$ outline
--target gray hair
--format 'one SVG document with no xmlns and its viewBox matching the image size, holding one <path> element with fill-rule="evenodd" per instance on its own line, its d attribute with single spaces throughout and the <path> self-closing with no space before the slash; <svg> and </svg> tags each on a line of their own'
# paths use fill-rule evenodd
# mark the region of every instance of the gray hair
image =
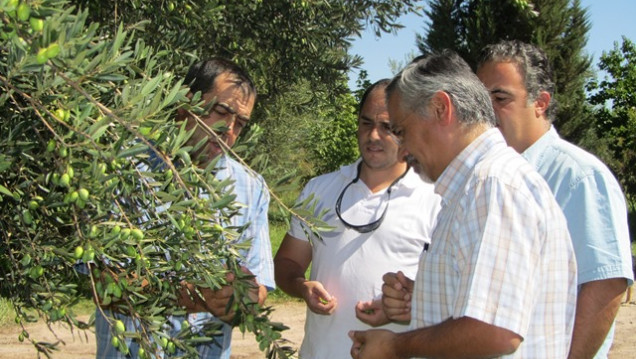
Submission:
<svg viewBox="0 0 636 359">
<path fill-rule="evenodd" d="M 450 50 L 444 50 L 438 53 L 417 57 L 392 79 L 386 90 L 387 98 L 396 90 L 400 95 L 402 108 L 412 111 L 422 115 L 427 115 L 427 109 L 430 102 L 435 93 L 442 91 L 448 94 L 456 111 L 458 121 L 464 125 L 483 124 L 495 127 L 496 121 L 489 94 L 485 87 L 473 72 L 468 64 L 457 54 Z"/>
<path fill-rule="evenodd" d="M 478 59 L 478 69 L 487 62 L 511 62 L 516 66 L 523 79 L 526 91 L 528 95 L 527 102 L 529 104 L 535 101 L 541 91 L 549 92 L 551 100 L 545 113 L 548 120 L 553 122 L 557 108 L 557 103 L 554 97 L 555 85 L 552 79 L 553 77 L 552 70 L 546 55 L 541 49 L 533 45 L 516 40 L 511 41 L 504 41 L 486 46 L 482 51 Z"/>
</svg>

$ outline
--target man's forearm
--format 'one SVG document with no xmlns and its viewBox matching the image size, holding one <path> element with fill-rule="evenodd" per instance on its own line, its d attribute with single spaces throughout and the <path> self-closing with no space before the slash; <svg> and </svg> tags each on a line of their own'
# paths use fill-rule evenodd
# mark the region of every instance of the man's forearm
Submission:
<svg viewBox="0 0 636 359">
<path fill-rule="evenodd" d="M 621 299 L 627 287 L 627 283 L 625 279 L 621 278 L 615 278 L 611 279 L 594 281 L 582 284 L 577 299 L 576 317 L 569 359 L 593 358 L 603 343 L 613 323 L 620 306 Z"/>
<path fill-rule="evenodd" d="M 304 274 L 304 270 L 293 261 L 285 259 L 277 261 L 275 266 L 276 270 L 276 282 L 278 287 L 290 296 L 301 298 L 303 297 L 302 288 L 302 283 L 306 281 Z"/>
<path fill-rule="evenodd" d="M 451 357 L 455 358 L 496 357 L 512 353 L 517 349 L 523 339 L 513 332 L 470 318 L 464 317 L 456 320 L 450 319 L 437 325 L 403 333 L 397 335 L 395 345 L 399 357 L 403 358 L 416 357 Z"/>
</svg>

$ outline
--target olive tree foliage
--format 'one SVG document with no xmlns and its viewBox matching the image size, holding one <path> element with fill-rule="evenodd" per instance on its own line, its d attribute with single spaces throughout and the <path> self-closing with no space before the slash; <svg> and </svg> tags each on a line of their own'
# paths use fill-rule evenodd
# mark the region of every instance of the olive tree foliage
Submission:
<svg viewBox="0 0 636 359">
<path fill-rule="evenodd" d="M 564 137 L 583 144 L 587 147 L 594 147 L 595 135 L 588 125 L 590 118 L 586 103 L 585 84 L 590 78 L 591 59 L 584 51 L 590 25 L 586 8 L 582 8 L 579 0 L 430 0 L 424 14 L 428 16 L 427 29 L 423 35 L 418 35 L 416 42 L 422 54 L 446 48 L 455 49 L 474 69 L 480 50 L 486 45 L 503 40 L 519 40 L 537 45 L 545 51 L 552 65 L 556 87 L 555 99 L 558 104 L 557 113 L 554 123 Z"/>
<path fill-rule="evenodd" d="M 211 165 L 202 169 L 191 161 L 185 141 L 191 134 L 173 120 L 175 107 L 182 106 L 196 114 L 203 113 L 196 95 L 190 103 L 186 98 L 187 88 L 169 72 L 162 71 L 163 54 L 135 37 L 135 28 L 119 29 L 106 37 L 97 24 L 87 22 L 87 11 L 79 11 L 58 0 L 23 3 L 1 0 L 0 13 L 3 28 L 0 46 L 0 177 L 0 294 L 10 300 L 16 311 L 16 321 L 22 328 L 18 339 L 31 341 L 39 352 L 48 356 L 58 343 L 44 343 L 30 336 L 24 324 L 42 319 L 48 323 L 61 322 L 82 330 L 92 325 L 77 319 L 71 307 L 81 298 L 89 296 L 133 316 L 143 324 L 136 332 L 112 322 L 118 350 L 128 352 L 123 336 L 135 336 L 148 356 L 181 348 L 193 356 L 193 344 L 210 339 L 220 328 L 210 325 L 200 337 L 186 329 L 176 338 L 165 337 L 166 316 L 184 314 L 183 308 L 175 305 L 178 286 L 183 280 L 208 289 L 228 283 L 228 273 L 232 273 L 235 292 L 231 306 L 237 313 L 237 325 L 255 334 L 262 349 L 274 356 L 287 356 L 290 351 L 280 340 L 284 326 L 267 319 L 272 308 L 261 308 L 245 294 L 252 286 L 252 278 L 240 271 L 240 249 L 248 245 L 235 242 L 245 228 L 227 225 L 239 207 L 229 189 L 232 181 L 219 181 L 212 175 Z M 89 265 L 85 275 L 79 270 L 78 261 Z M 158 164 L 162 171 L 149 170 Z"/>
<path fill-rule="evenodd" d="M 72 305 L 87 297 L 115 306 L 139 320 L 141 328 L 121 328 L 115 320 L 111 324 L 119 351 L 129 351 L 121 338 L 133 335 L 148 356 L 181 348 L 193 356 L 192 345 L 218 332 L 218 327 L 208 327 L 200 337 L 186 329 L 176 338 L 167 338 L 164 329 L 168 315 L 185 313 L 176 303 L 178 285 L 184 281 L 209 289 L 230 283 L 236 291 L 231 305 L 241 330 L 254 332 L 261 348 L 274 358 L 291 354 L 280 335 L 285 325 L 269 321 L 270 307 L 261 308 L 246 295 L 254 280 L 240 271 L 241 249 L 250 244 L 235 243 L 244 230 L 227 224 L 238 213 L 229 181 L 220 181 L 211 176 L 212 163 L 205 169 L 192 162 L 186 141 L 191 134 L 173 118 L 178 106 L 197 114 L 205 113 L 198 98 L 186 99 L 187 87 L 180 81 L 188 65 L 202 56 L 221 55 L 239 62 L 253 75 L 261 94 L 253 125 L 240 147 L 247 153 L 268 137 L 259 125 L 269 113 L 284 114 L 296 108 L 308 130 L 316 112 L 323 121 L 334 114 L 326 108 L 345 96 L 343 74 L 359 60 L 347 55 L 349 37 L 358 34 L 367 20 L 380 31 L 392 29 L 396 17 L 411 6 L 409 1 L 266 1 L 132 1 L 0 0 L 0 207 L 0 294 L 10 300 L 16 310 L 16 323 L 22 327 L 18 338 L 32 342 L 46 357 L 60 342 L 46 343 L 30 336 L 24 323 L 40 320 L 67 323 L 71 328 L 88 329 L 93 323 L 77 320 Z M 311 106 L 292 102 L 298 88 L 303 88 Z M 351 104 L 348 99 L 341 108 L 345 114 Z M 313 211 L 294 208 L 300 216 Z M 330 140 L 343 139 L 337 131 Z M 275 153 L 276 140 L 269 148 Z"/>
<path fill-rule="evenodd" d="M 246 147 L 250 151 L 244 154 L 269 181 L 277 181 L 282 172 L 287 175 L 296 167 L 296 153 L 306 153 L 310 161 L 301 176 L 307 177 L 333 167 L 330 163 L 349 160 L 350 156 L 342 158 L 330 157 L 340 155 L 336 148 L 348 148 L 352 137 L 343 137 L 333 126 L 351 126 L 335 120 L 342 116 L 351 116 L 341 101 L 350 101 L 346 75 L 350 69 L 361 64 L 360 56 L 348 54 L 352 40 L 370 26 L 378 35 L 402 27 L 396 20 L 405 12 L 419 9 L 414 0 L 387 1 L 383 0 L 279 0 L 265 1 L 243 0 L 213 0 L 159 1 L 137 0 L 118 1 L 72 0 L 81 8 L 88 8 L 91 19 L 115 30 L 121 22 L 126 26 L 142 26 L 147 30 L 141 35 L 152 47 L 169 50 L 167 56 L 176 68 L 188 63 L 193 56 L 204 57 L 215 55 L 230 58 L 246 68 L 256 81 L 259 95 L 252 122 L 262 128 L 262 137 L 255 139 L 256 143 Z M 327 138 L 335 144 L 334 148 L 323 147 L 324 142 L 314 142 L 316 138 Z M 288 135 L 283 129 L 289 132 L 304 132 Z M 289 124 L 295 118 L 299 123 Z M 304 131 L 308 126 L 313 131 Z M 300 141 L 289 142 L 290 138 Z"/>
<path fill-rule="evenodd" d="M 630 39 L 622 37 L 622 45 L 615 41 L 613 49 L 602 54 L 598 65 L 603 75 L 602 79 L 595 79 L 588 84 L 588 89 L 590 93 L 589 100 L 590 104 L 594 105 L 594 122 L 601 137 L 607 141 L 611 156 L 608 164 L 614 172 L 622 185 L 630 203 L 632 212 L 636 211 L 636 161 L 636 44 Z"/>
</svg>

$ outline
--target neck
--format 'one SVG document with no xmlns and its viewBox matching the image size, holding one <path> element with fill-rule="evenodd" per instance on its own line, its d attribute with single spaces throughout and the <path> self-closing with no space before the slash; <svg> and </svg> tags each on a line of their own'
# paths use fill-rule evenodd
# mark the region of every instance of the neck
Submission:
<svg viewBox="0 0 636 359">
<path fill-rule="evenodd" d="M 363 160 L 360 171 L 360 180 L 362 180 L 371 192 L 375 193 L 386 188 L 398 178 L 404 174 L 407 168 L 406 162 L 400 161 L 389 167 L 383 168 L 372 168 L 366 165 Z"/>
</svg>

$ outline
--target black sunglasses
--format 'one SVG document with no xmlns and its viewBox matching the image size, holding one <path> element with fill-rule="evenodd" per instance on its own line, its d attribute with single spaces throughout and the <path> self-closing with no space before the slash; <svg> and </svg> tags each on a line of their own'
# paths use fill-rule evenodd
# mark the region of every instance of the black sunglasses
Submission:
<svg viewBox="0 0 636 359">
<path fill-rule="evenodd" d="M 370 223 L 362 225 L 357 225 L 351 224 L 343 219 L 341 215 L 341 204 L 344 194 L 349 187 L 353 184 L 358 182 L 360 175 L 360 171 L 362 163 L 361 161 L 357 168 L 357 173 L 355 178 L 348 184 L 344 188 L 340 194 L 336 202 L 335 209 L 337 215 L 347 229 L 352 229 L 360 233 L 366 233 L 371 232 L 378 228 L 382 223 L 384 219 L 389 206 L 392 188 L 397 182 L 405 176 L 409 169 L 409 167 L 407 167 L 406 171 L 392 182 L 387 189 L 387 199 L 386 204 L 381 216 L 376 220 Z"/>
</svg>

